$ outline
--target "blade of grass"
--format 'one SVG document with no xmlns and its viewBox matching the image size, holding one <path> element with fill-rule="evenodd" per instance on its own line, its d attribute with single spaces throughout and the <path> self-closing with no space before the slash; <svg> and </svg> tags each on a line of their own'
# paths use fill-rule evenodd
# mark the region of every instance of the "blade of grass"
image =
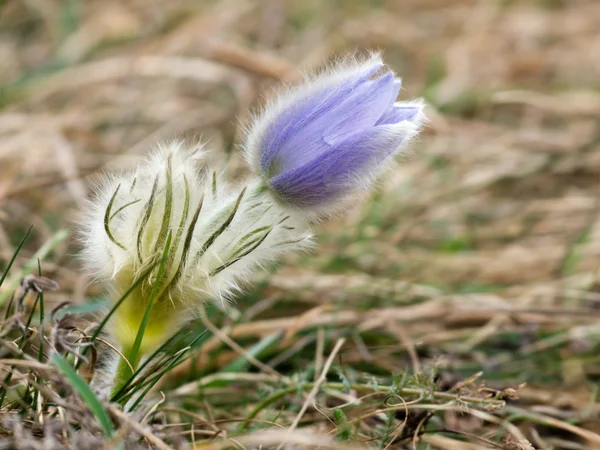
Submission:
<svg viewBox="0 0 600 450">
<path fill-rule="evenodd" d="M 44 357 L 44 320 L 45 316 L 44 299 L 44 294 L 42 290 L 39 294 L 39 325 L 40 329 L 39 338 L 38 361 L 43 363 Z M 32 386 L 34 390 L 33 401 L 33 405 L 37 405 L 39 398 L 39 389 Z M 32 371 L 30 371 L 31 374 L 38 383 L 41 381 L 40 376 Z M 40 277 L 42 273 L 41 268 L 41 263 L 38 259 L 38 274 Z"/>
<path fill-rule="evenodd" d="M 125 404 L 134 396 L 136 392 L 145 388 L 150 384 L 150 388 L 146 389 L 138 400 L 142 400 L 153 385 L 165 374 L 176 366 L 183 362 L 182 358 L 186 357 L 186 359 L 191 356 L 190 353 L 198 344 L 204 342 L 207 337 L 206 330 L 199 334 L 184 348 L 163 360 L 159 366 L 140 380 L 135 380 L 135 384 L 129 391 L 124 393 L 120 401 Z"/>
<path fill-rule="evenodd" d="M 10 278 L 8 280 L 6 288 L 3 292 L 0 292 L 0 307 L 2 307 L 11 294 L 18 286 L 21 279 L 36 267 L 38 260 L 42 260 L 61 242 L 69 235 L 65 230 L 60 230 L 51 237 L 30 259 L 19 272 Z M 6 280 L 4 275 L 0 283 Z"/>
<path fill-rule="evenodd" d="M 1 277 L 0 278 L 0 285 L 1 287 L 6 278 L 10 269 L 12 266 L 18 254 L 23 246 L 25 242 L 32 230 L 33 226 L 34 225 L 30 226 L 28 230 L 20 242 L 12 256 L 7 266 L 3 272 Z M 1 307 L 2 303 L 0 303 Z"/>
<path fill-rule="evenodd" d="M 164 375 L 175 367 L 179 363 L 173 364 L 173 362 L 179 361 L 179 355 L 175 355 L 171 357 L 171 358 L 163 369 L 160 370 L 154 377 L 146 379 L 145 382 L 137 386 L 135 390 L 131 392 L 124 398 L 126 402 L 130 400 L 137 392 L 143 389 L 142 393 L 138 396 L 133 404 L 129 407 L 128 412 L 133 412 L 148 393 L 152 388 Z M 182 349 L 181 352 L 182 355 L 186 353 L 188 349 Z"/>
<path fill-rule="evenodd" d="M 188 332 L 184 330 L 181 330 L 173 335 L 156 350 L 138 367 L 134 373 L 112 397 L 110 400 L 117 403 L 123 395 L 127 393 L 129 386 L 135 381 L 136 385 L 144 381 L 145 377 L 151 375 L 153 371 L 149 371 L 144 377 L 137 378 L 149 364 L 156 361 L 155 360 L 159 355 L 166 354 L 180 343 Z"/>
<path fill-rule="evenodd" d="M 30 312 L 24 325 L 22 329 L 22 334 L 19 339 L 18 346 L 18 350 L 22 353 L 28 341 L 28 332 L 38 303 L 40 299 L 41 293 L 38 293 L 35 300 Z M 6 388 L 12 379 L 13 375 L 12 369 L 13 371 L 14 366 L 11 366 L 11 369 L 8 373 L 4 379 L 0 388 L 0 405 L 3 405 L 8 389 Z"/>
<path fill-rule="evenodd" d="M 96 328 L 89 341 L 92 342 L 97 338 L 104 328 L 111 317 L 119 307 L 125 300 L 150 274 L 156 267 L 157 263 L 155 263 L 148 268 L 131 286 L 121 297 L 114 305 L 104 317 L 100 323 Z"/>
<path fill-rule="evenodd" d="M 43 361 L 44 351 L 44 328 L 45 310 L 44 293 L 42 290 L 39 295 L 39 322 L 41 331 L 40 336 L 39 342 L 38 359 L 41 363 Z M 38 274 L 40 277 L 42 273 L 41 268 L 41 263 L 38 259 Z"/>
<path fill-rule="evenodd" d="M 41 293 L 38 293 L 26 321 L 21 339 L 19 343 L 19 350 L 23 350 L 25 342 L 27 339 L 28 331 L 31 325 L 33 318 L 35 314 L 35 311 L 40 299 Z"/>
<path fill-rule="evenodd" d="M 159 366 L 142 378 L 138 380 L 135 380 L 135 384 L 131 389 L 124 393 L 119 401 L 125 404 L 139 391 L 147 387 L 141 395 L 136 401 L 135 407 L 142 400 L 148 392 L 162 377 L 164 375 L 182 362 L 184 357 L 189 359 L 191 350 L 200 342 L 203 337 L 206 337 L 206 331 L 203 331 L 186 347 L 182 349 L 170 356 L 164 359 Z"/>
<path fill-rule="evenodd" d="M 164 362 L 168 358 L 164 356 L 167 355 L 180 345 L 183 340 L 190 332 L 184 330 L 180 330 L 172 336 L 156 350 L 138 367 L 134 373 L 110 399 L 114 402 L 119 402 L 125 397 L 132 393 L 140 386 L 147 381 L 148 378 L 154 375 Z M 146 373 L 142 374 L 146 367 L 153 362 L 155 367 L 151 367 Z"/>
<path fill-rule="evenodd" d="M 151 311 L 161 283 L 164 273 L 172 238 L 172 231 L 169 232 L 158 269 L 157 277 L 152 289 L 151 294 L 133 344 L 128 348 L 123 351 L 124 357 L 128 359 L 125 361 L 122 356 L 118 362 L 114 380 L 111 392 L 111 397 L 121 390 L 122 386 L 131 379 L 140 361 L 141 355 L 140 351 L 144 336 L 149 320 Z"/>
<path fill-rule="evenodd" d="M 281 341 L 282 334 L 279 331 L 270 335 L 268 335 L 248 350 L 248 354 L 257 358 L 259 358 L 266 351 Z M 250 364 L 246 356 L 241 356 L 220 370 L 223 372 L 239 372 L 247 370 Z"/>
<path fill-rule="evenodd" d="M 11 314 L 11 312 L 13 309 L 14 295 L 11 295 L 6 309 L 5 314 L 4 320 L 6 321 Z"/>
<path fill-rule="evenodd" d="M 115 431 L 113 425 L 107 412 L 103 405 L 85 381 L 77 373 L 74 368 L 69 365 L 63 357 L 55 353 L 52 358 L 52 359 L 58 368 L 70 382 L 72 386 L 79 394 L 83 399 L 100 424 L 105 433 L 108 437 L 112 437 Z"/>
<path fill-rule="evenodd" d="M 172 370 L 186 359 L 190 357 L 190 351 L 194 346 L 198 340 L 199 340 L 204 336 L 205 332 L 202 332 L 191 342 L 189 346 L 184 349 L 169 362 L 164 369 L 159 372 L 154 378 L 149 381 L 147 386 L 142 393 L 128 410 L 128 412 L 133 412 L 151 389 L 165 374 Z"/>
<path fill-rule="evenodd" d="M 128 355 L 130 361 L 135 365 L 140 355 L 140 350 L 144 335 L 149 321 L 151 309 L 152 309 L 159 287 L 163 277 L 170 247 L 172 235 L 172 232 L 169 232 L 163 252 L 158 271 L 157 277 L 141 323 L 138 329 L 134 343 Z"/>
<path fill-rule="evenodd" d="M 128 297 L 150 274 L 153 271 L 157 264 L 153 264 L 140 276 L 135 281 L 130 287 L 113 306 L 95 329 L 90 338 L 90 343 L 93 343 L 100 334 L 108 322 L 111 317 L 120 306 Z M 86 356 L 89 347 L 85 346 L 81 352 L 82 356 Z M 76 366 L 77 370 L 83 362 L 81 358 Z M 67 312 L 80 312 L 74 309 Z"/>
</svg>

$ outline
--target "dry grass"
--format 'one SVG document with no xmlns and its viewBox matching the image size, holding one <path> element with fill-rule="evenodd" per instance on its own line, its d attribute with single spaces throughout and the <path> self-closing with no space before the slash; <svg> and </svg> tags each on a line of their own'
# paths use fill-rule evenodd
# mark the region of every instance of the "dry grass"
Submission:
<svg viewBox="0 0 600 450">
<path fill-rule="evenodd" d="M 404 97 L 426 96 L 431 124 L 415 149 L 415 155 L 399 166 L 371 199 L 324 227 L 317 252 L 289 257 L 276 273 L 259 275 L 229 317 L 212 314 L 195 324 L 200 330 L 214 322 L 220 331 L 205 341 L 190 360 L 168 375 L 143 411 L 135 415 L 111 414 L 122 436 L 159 447 L 156 439 L 177 447 L 185 440 L 195 449 L 287 448 L 584 449 L 600 448 L 600 407 L 597 396 L 600 373 L 600 41 L 600 4 L 595 0 L 397 0 L 337 2 L 277 0 L 163 1 L 0 1 L 0 269 L 4 268 L 30 224 L 33 230 L 0 292 L 4 302 L 22 278 L 21 269 L 34 269 L 40 256 L 43 275 L 59 282 L 60 291 L 46 293 L 47 308 L 65 301 L 82 304 L 103 293 L 79 272 L 73 224 L 95 177 L 105 169 L 128 169 L 158 140 L 179 137 L 209 141 L 216 158 L 227 162 L 234 177 L 244 173 L 237 146 L 246 117 L 280 82 L 297 82 L 300 70 L 316 68 L 335 55 L 381 47 L 389 65 L 404 77 Z M 72 408 L 39 411 L 21 423 L 5 408 L 4 440 L 43 449 L 42 436 L 62 436 L 63 426 L 88 428 L 90 437 L 68 432 L 67 439 L 98 439 L 97 427 L 76 402 Z M 65 389 L 52 365 L 38 368 L 53 389 Z M 3 349 L 0 372 L 15 366 L 14 355 Z M 52 417 L 45 428 L 38 423 L 46 413 Z M 25 380 L 33 367 L 21 367 Z M 63 228 L 71 237 L 60 241 Z"/>
</svg>

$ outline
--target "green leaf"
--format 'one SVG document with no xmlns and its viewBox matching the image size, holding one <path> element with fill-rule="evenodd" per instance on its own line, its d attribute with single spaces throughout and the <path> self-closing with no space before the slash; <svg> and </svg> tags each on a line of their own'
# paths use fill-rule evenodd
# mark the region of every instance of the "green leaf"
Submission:
<svg viewBox="0 0 600 450">
<path fill-rule="evenodd" d="M 8 274 L 8 273 L 16 258 L 21 249 L 32 230 L 33 226 L 30 226 L 30 227 L 22 239 L 12 256 L 0 279 L 0 286 L 2 285 Z M 1 302 L 0 305 L 2 304 Z"/>
<path fill-rule="evenodd" d="M 258 358 L 271 348 L 280 342 L 282 335 L 280 332 L 276 332 L 267 336 L 249 349 L 248 354 L 253 357 Z M 250 364 L 245 356 L 241 356 L 223 368 L 221 372 L 233 372 L 237 373 L 248 369 Z"/>
<path fill-rule="evenodd" d="M 156 266 L 156 264 L 154 264 L 146 270 L 142 275 L 138 277 L 132 285 L 113 306 L 103 318 L 90 337 L 90 343 L 95 341 L 95 339 L 99 336 L 111 317 L 119 307 L 131 293 L 136 288 L 149 276 Z M 78 313 L 76 312 L 84 313 L 97 310 L 99 306 L 103 307 L 106 303 L 105 301 L 100 301 L 85 305 L 76 305 L 65 308 L 65 311 L 60 313 L 60 317 L 68 313 Z M 81 352 L 82 356 L 86 356 L 89 347 L 85 346 Z M 77 369 L 83 363 L 83 359 L 80 359 L 77 365 Z"/>
<path fill-rule="evenodd" d="M 150 274 L 156 266 L 156 264 L 151 265 L 142 275 L 138 277 L 130 287 L 114 305 L 104 317 L 100 323 L 96 328 L 90 339 L 90 342 L 93 342 L 99 335 L 109 320 L 118 308 L 128 297 Z M 73 307 L 68 310 L 69 313 L 74 312 L 82 312 L 81 310 L 77 310 Z M 88 311 L 88 308 L 85 308 L 85 311 Z M 91 305 L 98 305 L 95 303 Z"/>
<path fill-rule="evenodd" d="M 221 225 L 204 243 L 196 254 L 194 259 L 193 265 L 196 265 L 200 259 L 222 233 L 227 229 L 234 219 L 236 214 L 238 210 L 242 199 L 246 191 L 245 187 L 240 193 L 237 198 L 233 206 L 233 208 L 226 219 Z"/>
<path fill-rule="evenodd" d="M 126 247 L 118 241 L 116 239 L 112 233 L 110 226 L 110 220 L 112 216 L 112 207 L 117 196 L 121 185 L 119 184 L 115 190 L 109 202 L 105 212 L 104 219 L 104 226 L 105 232 L 107 236 L 112 242 L 123 250 L 127 251 Z"/>
<path fill-rule="evenodd" d="M 52 359 L 58 368 L 65 376 L 68 379 L 72 386 L 79 394 L 83 399 L 102 427 L 107 436 L 112 437 L 115 431 L 109 416 L 106 410 L 100 401 L 88 385 L 66 361 L 63 357 L 57 354 L 53 354 Z"/>
<path fill-rule="evenodd" d="M 178 344 L 179 346 L 189 332 L 185 329 L 181 329 L 171 336 L 141 363 L 134 373 L 120 388 L 110 399 L 113 402 L 117 402 L 121 401 L 122 397 L 141 384 L 149 376 L 154 372 L 151 367 L 148 371 L 144 370 L 151 364 L 157 364 L 159 359 L 162 355 L 169 354 Z M 135 386 L 130 385 L 135 382 Z M 145 371 L 148 373 L 141 374 Z"/>
<path fill-rule="evenodd" d="M 143 262 L 142 257 L 141 252 L 142 254 L 143 237 L 146 225 L 151 217 L 157 190 L 159 180 L 159 176 L 157 175 L 153 184 L 150 196 L 144 208 L 144 214 L 141 218 L 141 221 L 138 229 L 137 240 L 137 244 L 136 246 L 138 259 L 141 265 Z"/>
<path fill-rule="evenodd" d="M 133 412 L 138 406 L 152 388 L 164 375 L 172 370 L 186 359 L 190 358 L 190 351 L 204 335 L 203 331 L 191 342 L 189 346 L 181 350 L 170 358 L 170 359 L 163 369 L 158 372 L 158 374 L 140 386 L 140 389 L 145 388 L 141 395 L 137 398 L 133 404 L 129 409 L 128 412 Z"/>
<path fill-rule="evenodd" d="M 143 339 L 149 320 L 151 311 L 163 277 L 170 247 L 171 244 L 172 232 L 169 232 L 161 260 L 158 270 L 157 278 L 155 283 L 142 320 L 138 329 L 135 340 L 128 355 L 126 355 L 131 363 L 136 367 L 140 354 L 140 350 Z"/>
<path fill-rule="evenodd" d="M 337 429 L 336 434 L 337 439 L 345 441 L 349 440 L 352 436 L 352 425 L 348 421 L 342 409 L 336 407 L 333 411 L 333 418 Z"/>
<path fill-rule="evenodd" d="M 109 300 L 105 298 L 90 298 L 86 303 L 80 304 L 70 305 L 63 308 L 54 315 L 58 320 L 68 314 L 87 314 L 103 312 L 110 304 Z"/>
<path fill-rule="evenodd" d="M 68 233 L 64 230 L 60 230 L 49 239 L 29 260 L 20 271 L 8 280 L 6 288 L 3 292 L 0 292 L 0 308 L 10 296 L 13 291 L 18 287 L 20 280 L 37 266 L 38 260 L 42 260 L 62 241 L 67 237 Z M 0 284 L 4 281 L 5 275 L 1 278 Z M 23 241 L 18 247 L 17 251 L 22 247 Z M 12 259 L 8 266 L 12 265 Z"/>
</svg>

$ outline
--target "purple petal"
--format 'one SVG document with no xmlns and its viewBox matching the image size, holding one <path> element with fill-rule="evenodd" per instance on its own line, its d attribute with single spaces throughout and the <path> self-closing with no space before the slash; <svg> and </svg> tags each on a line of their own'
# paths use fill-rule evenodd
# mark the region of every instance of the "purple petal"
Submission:
<svg viewBox="0 0 600 450">
<path fill-rule="evenodd" d="M 421 109 L 421 106 L 409 105 L 396 105 L 384 113 L 382 117 L 377 121 L 376 125 L 395 124 L 399 123 L 403 121 L 410 120 L 414 119 Z"/>
<path fill-rule="evenodd" d="M 394 84 L 394 89 L 392 94 L 390 97 L 390 101 L 386 110 L 392 109 L 393 108 L 398 96 L 401 89 L 401 83 L 400 79 L 395 79 Z"/>
<path fill-rule="evenodd" d="M 354 135 L 329 151 L 320 155 L 302 166 L 290 170 L 271 179 L 270 184 L 274 191 L 278 193 L 281 198 L 297 206 L 317 206 L 345 195 L 353 188 L 356 178 L 364 177 L 380 166 L 398 149 L 405 136 L 397 126 L 391 125 L 382 125 Z"/>
<path fill-rule="evenodd" d="M 358 86 L 366 82 L 381 68 L 382 64 L 378 62 L 349 73 L 346 77 L 339 80 L 334 84 L 330 82 L 312 91 L 309 95 L 294 102 L 286 109 L 278 113 L 276 117 L 268 127 L 262 142 L 261 167 L 264 172 L 268 173 L 274 157 L 282 151 L 284 145 L 306 126 L 326 114 L 352 92 Z"/>
<path fill-rule="evenodd" d="M 382 116 L 390 103 L 390 99 L 397 97 L 396 87 L 393 73 L 389 72 L 375 80 L 365 83 L 354 90 L 350 96 L 331 112 L 331 117 L 328 116 L 329 122 L 320 124 L 323 128 L 322 134 L 325 142 L 331 145 L 338 143 L 355 133 L 360 132 L 374 125 Z M 311 128 L 316 128 L 315 124 Z"/>
<path fill-rule="evenodd" d="M 371 81 L 367 81 L 357 87 L 341 102 L 321 117 L 315 120 L 286 142 L 276 158 L 279 169 L 290 170 L 305 164 L 323 153 L 328 152 L 337 144 L 352 135 L 372 127 L 382 115 L 389 103 L 389 98 L 394 90 L 394 76 L 391 72 L 381 77 Z"/>
<path fill-rule="evenodd" d="M 394 76 L 391 72 L 374 80 L 364 82 L 353 90 L 347 97 L 321 117 L 306 126 L 284 144 L 276 158 L 279 166 L 285 170 L 290 170 L 306 163 L 325 152 L 329 152 L 337 143 L 341 142 L 350 136 L 372 127 L 383 114 L 390 101 L 390 97 L 394 92 Z"/>
</svg>

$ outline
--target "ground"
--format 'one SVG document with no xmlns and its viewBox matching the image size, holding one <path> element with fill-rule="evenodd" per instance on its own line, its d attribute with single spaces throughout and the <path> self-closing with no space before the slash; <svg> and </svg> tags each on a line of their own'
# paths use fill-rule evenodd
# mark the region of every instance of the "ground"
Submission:
<svg viewBox="0 0 600 450">
<path fill-rule="evenodd" d="M 293 84 L 339 55 L 381 50 L 388 65 L 403 78 L 402 99 L 424 97 L 430 121 L 423 134 L 375 192 L 320 226 L 317 247 L 307 254 L 293 255 L 252 279 L 227 315 L 212 310 L 191 327 L 210 331 L 186 361 L 163 377 L 140 410 L 129 416 L 106 404 L 114 426 L 131 444 L 181 447 L 186 440 L 196 449 L 275 448 L 284 440 L 297 448 L 600 449 L 600 407 L 597 403 L 600 337 L 600 5 L 596 0 L 387 0 L 335 1 L 303 0 L 46 1 L 14 0 L 0 3 L 0 275 L 18 253 L 0 289 L 0 303 L 4 308 L 26 273 L 38 273 L 60 284 L 59 290 L 45 293 L 46 312 L 65 301 L 96 315 L 105 300 L 105 291 L 82 272 L 78 259 L 77 222 L 95 181 L 105 171 L 132 169 L 158 141 L 177 138 L 208 143 L 214 159 L 226 164 L 231 178 L 243 178 L 246 169 L 238 147 L 248 118 L 282 83 Z M 1 413 L 4 440 L 38 448 L 104 441 L 102 428 L 71 379 L 51 361 L 19 363 L 15 345 L 26 348 L 27 336 L 4 324 L 0 369 L 26 372 L 55 391 L 34 390 L 41 408 L 28 410 L 6 400 Z M 73 411 L 52 397 L 54 391 L 72 399 Z M 24 309 L 31 312 L 36 296 L 28 295 Z M 19 252 L 18 245 L 31 225 L 33 229 Z M 43 435 L 52 436 L 52 443 L 42 444 Z M 94 315 L 70 319 L 95 321 Z"/>
</svg>

